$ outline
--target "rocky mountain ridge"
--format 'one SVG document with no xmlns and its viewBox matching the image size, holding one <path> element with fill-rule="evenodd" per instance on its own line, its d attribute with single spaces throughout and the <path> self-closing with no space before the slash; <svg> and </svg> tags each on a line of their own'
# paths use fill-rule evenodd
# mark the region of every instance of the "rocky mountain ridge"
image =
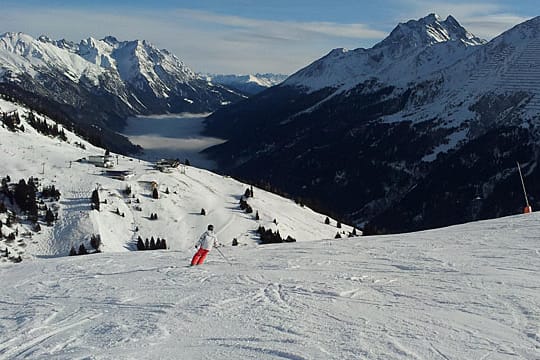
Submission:
<svg viewBox="0 0 540 360">
<path fill-rule="evenodd" d="M 526 176 L 534 176 L 538 159 L 539 97 L 540 80 L 538 64 L 540 17 L 532 19 L 509 30 L 487 43 L 475 37 L 450 17 L 443 21 L 434 14 L 425 18 L 398 25 L 389 37 L 370 49 L 343 50 L 337 49 L 294 74 L 283 83 L 241 103 L 214 113 L 207 120 L 209 133 L 227 138 L 228 142 L 209 151 L 221 164 L 222 170 L 250 180 L 257 179 L 275 185 L 285 192 L 309 199 L 322 207 L 383 232 L 415 230 L 519 212 L 523 202 L 516 171 L 516 160 L 524 165 Z M 405 33 L 410 42 L 400 42 Z"/>
</svg>

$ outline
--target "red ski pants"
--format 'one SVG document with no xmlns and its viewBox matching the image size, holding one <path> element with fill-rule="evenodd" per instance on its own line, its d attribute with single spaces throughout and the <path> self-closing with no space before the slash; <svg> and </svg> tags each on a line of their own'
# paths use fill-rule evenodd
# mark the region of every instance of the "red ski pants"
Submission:
<svg viewBox="0 0 540 360">
<path fill-rule="evenodd" d="M 192 267 L 194 265 L 199 265 L 203 264 L 204 260 L 205 260 L 209 250 L 201 248 L 199 248 L 199 249 L 195 255 L 193 257 L 191 263 Z"/>
</svg>

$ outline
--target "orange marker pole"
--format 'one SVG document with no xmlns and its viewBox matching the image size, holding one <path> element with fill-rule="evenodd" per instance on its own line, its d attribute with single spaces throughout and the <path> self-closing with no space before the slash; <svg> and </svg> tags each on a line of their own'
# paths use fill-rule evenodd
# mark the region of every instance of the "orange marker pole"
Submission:
<svg viewBox="0 0 540 360">
<path fill-rule="evenodd" d="M 529 203 L 524 183 L 524 181 L 520 167 L 519 162 L 517 162 L 518 171 L 519 173 L 522 185 L 525 198 L 526 202 L 526 206 L 524 209 L 524 213 L 528 213 L 532 212 L 532 208 Z"/>
</svg>

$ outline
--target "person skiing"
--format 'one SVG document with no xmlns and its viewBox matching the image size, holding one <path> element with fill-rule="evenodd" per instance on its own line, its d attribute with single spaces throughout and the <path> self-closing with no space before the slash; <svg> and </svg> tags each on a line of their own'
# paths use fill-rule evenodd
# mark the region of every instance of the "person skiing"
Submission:
<svg viewBox="0 0 540 360">
<path fill-rule="evenodd" d="M 191 262 L 191 266 L 198 265 L 202 265 L 208 253 L 209 253 L 213 246 L 219 246 L 216 234 L 214 232 L 214 227 L 210 224 L 205 232 L 201 236 L 195 246 L 195 248 L 199 248 L 193 257 Z"/>
</svg>

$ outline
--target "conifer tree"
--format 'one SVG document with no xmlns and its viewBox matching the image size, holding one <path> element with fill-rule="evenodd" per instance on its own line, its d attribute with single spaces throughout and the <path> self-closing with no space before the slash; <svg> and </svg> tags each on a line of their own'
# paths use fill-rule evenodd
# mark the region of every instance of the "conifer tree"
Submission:
<svg viewBox="0 0 540 360">
<path fill-rule="evenodd" d="M 51 226 L 55 219 L 55 217 L 53 213 L 50 209 L 47 209 L 45 217 L 45 220 L 48 226 Z"/>
<path fill-rule="evenodd" d="M 152 193 L 152 197 L 155 199 L 159 199 L 159 193 L 157 189 L 158 188 L 154 188 Z"/>
<path fill-rule="evenodd" d="M 139 235 L 137 243 L 137 249 L 140 250 L 146 250 L 145 245 L 141 237 Z"/>
<path fill-rule="evenodd" d="M 99 250 L 99 249 L 101 245 L 101 239 L 99 235 L 92 235 L 91 238 L 91 245 L 95 250 Z"/>
<path fill-rule="evenodd" d="M 83 243 L 82 242 L 79 248 L 78 254 L 80 255 L 84 255 L 88 254 L 87 250 Z"/>
<path fill-rule="evenodd" d="M 76 256 L 77 254 L 77 252 L 74 246 L 73 245 L 69 253 L 69 256 Z"/>
<path fill-rule="evenodd" d="M 329 217 L 326 217 L 325 222 L 325 224 L 329 225 L 330 224 L 330 220 Z"/>
<path fill-rule="evenodd" d="M 96 209 L 98 212 L 100 209 L 100 202 L 99 193 L 97 189 L 94 189 L 92 193 L 91 199 L 94 209 Z"/>
</svg>

